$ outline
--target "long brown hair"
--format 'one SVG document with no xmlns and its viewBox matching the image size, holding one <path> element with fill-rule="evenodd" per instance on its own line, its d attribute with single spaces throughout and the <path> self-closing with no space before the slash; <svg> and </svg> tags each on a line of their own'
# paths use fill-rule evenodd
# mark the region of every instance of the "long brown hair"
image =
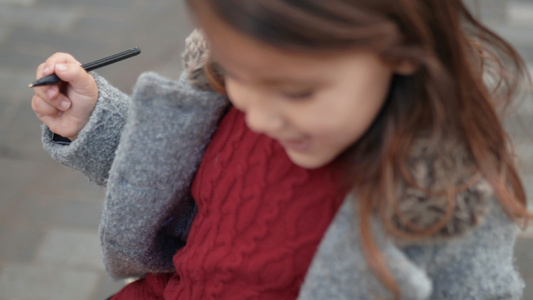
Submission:
<svg viewBox="0 0 533 300">
<path fill-rule="evenodd" d="M 526 74 L 523 61 L 511 46 L 476 20 L 460 0 L 291 0 L 188 0 L 193 10 L 198 3 L 206 4 L 225 22 L 243 33 L 277 47 L 306 50 L 331 50 L 349 47 L 360 47 L 374 51 L 391 64 L 408 61 L 418 68 L 411 76 L 394 76 L 386 104 L 368 131 L 338 159 L 351 163 L 350 179 L 357 194 L 362 243 L 367 262 L 384 285 L 399 299 L 399 290 L 372 236 L 370 226 L 372 215 L 379 218 L 389 234 L 425 238 L 445 227 L 450 214 L 430 229 L 407 233 L 400 229 L 384 208 L 396 207 L 400 200 L 394 192 L 402 182 L 417 186 L 409 170 L 408 160 L 413 143 L 423 133 L 430 137 L 430 149 L 438 156 L 449 150 L 438 146 L 454 141 L 464 145 L 475 166 L 475 172 L 487 180 L 506 212 L 517 221 L 531 217 L 527 211 L 525 193 L 515 167 L 509 138 L 502 126 L 500 115 L 512 100 Z M 219 90 L 223 91 L 223 81 L 208 64 L 208 71 Z M 450 186 L 446 193 L 452 198 L 462 187 Z M 484 75 L 492 80 L 490 86 Z M 471 185 L 475 181 L 469 180 L 466 185 Z"/>
</svg>

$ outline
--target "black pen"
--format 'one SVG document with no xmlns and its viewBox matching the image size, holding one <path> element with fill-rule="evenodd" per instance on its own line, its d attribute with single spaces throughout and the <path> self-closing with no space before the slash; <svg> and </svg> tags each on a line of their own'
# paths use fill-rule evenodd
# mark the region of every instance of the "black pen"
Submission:
<svg viewBox="0 0 533 300">
<path fill-rule="evenodd" d="M 80 66 L 88 72 L 108 65 L 137 55 L 141 52 L 140 48 L 136 47 L 107 57 L 95 61 L 84 64 Z M 30 84 L 29 83 L 29 87 L 41 86 L 54 84 L 63 81 L 55 74 L 51 74 L 40 79 Z"/>
</svg>

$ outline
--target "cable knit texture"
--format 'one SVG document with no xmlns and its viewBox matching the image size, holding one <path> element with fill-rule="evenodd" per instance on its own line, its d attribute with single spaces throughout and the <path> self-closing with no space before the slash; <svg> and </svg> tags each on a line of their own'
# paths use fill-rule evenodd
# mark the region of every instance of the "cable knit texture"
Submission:
<svg viewBox="0 0 533 300">
<path fill-rule="evenodd" d="M 232 108 L 223 119 L 204 156 L 202 163 L 193 183 L 192 194 L 198 205 L 198 213 L 192 226 L 186 247 L 180 250 L 174 257 L 176 273 L 167 285 L 166 299 L 295 299 L 319 242 L 345 196 L 327 167 L 315 170 L 309 170 L 298 167 L 292 163 L 281 146 L 275 141 L 265 136 L 253 133 L 246 127 L 243 114 Z M 113 299 L 142 299 L 135 296 L 147 293 L 136 289 L 141 285 L 134 285 Z"/>
</svg>

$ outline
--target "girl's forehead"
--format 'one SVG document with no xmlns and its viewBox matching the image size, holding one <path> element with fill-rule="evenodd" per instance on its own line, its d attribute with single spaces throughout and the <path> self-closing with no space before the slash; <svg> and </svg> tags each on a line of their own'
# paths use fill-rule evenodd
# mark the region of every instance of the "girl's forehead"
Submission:
<svg viewBox="0 0 533 300">
<path fill-rule="evenodd" d="M 280 70 L 290 71 L 290 73 L 302 77 L 307 77 L 308 72 L 313 72 L 319 69 L 323 70 L 343 60 L 344 56 L 363 51 L 354 50 L 350 51 L 310 51 L 280 48 L 261 41 L 256 40 L 237 31 L 226 25 L 220 26 L 209 26 L 205 27 L 204 32 L 209 43 L 210 47 L 210 56 L 216 62 L 228 73 L 238 73 L 238 71 L 260 72 L 271 70 L 278 74 Z"/>
<path fill-rule="evenodd" d="M 283 74 L 295 79 L 303 79 L 308 82 L 324 73 L 330 74 L 335 72 L 334 68 L 340 63 L 346 62 L 347 56 L 352 63 L 358 59 L 362 60 L 376 54 L 368 49 L 353 46 L 326 50 L 319 48 L 293 48 L 270 44 L 247 34 L 224 21 L 207 6 L 200 6 L 195 10 L 197 19 L 209 44 L 211 59 L 220 65 L 227 74 L 232 74 L 234 78 L 241 77 L 263 75 L 267 77 L 276 76 Z M 364 65 L 356 62 L 357 66 Z"/>
<path fill-rule="evenodd" d="M 357 46 L 341 47 L 328 49 L 312 47 L 293 47 L 276 45 L 256 38 L 247 34 L 224 21 L 208 9 L 202 9 L 198 14 L 197 20 L 202 29 L 210 47 L 210 56 L 216 60 L 224 60 L 228 56 L 237 56 L 241 60 L 247 57 L 256 57 L 258 61 L 279 60 L 289 60 L 306 61 L 310 63 L 320 60 L 326 60 L 331 59 L 348 54 L 359 52 L 373 52 L 368 48 Z"/>
</svg>

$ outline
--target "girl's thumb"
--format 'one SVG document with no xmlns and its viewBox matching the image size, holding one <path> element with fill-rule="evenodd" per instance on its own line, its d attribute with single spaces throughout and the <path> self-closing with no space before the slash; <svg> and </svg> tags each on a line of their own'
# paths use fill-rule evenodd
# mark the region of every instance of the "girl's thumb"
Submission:
<svg viewBox="0 0 533 300">
<path fill-rule="evenodd" d="M 94 87 L 92 77 L 78 64 L 63 63 L 55 65 L 55 74 L 62 80 L 68 83 L 73 89 L 75 91 L 81 94 L 90 93 L 93 87 Z"/>
</svg>

